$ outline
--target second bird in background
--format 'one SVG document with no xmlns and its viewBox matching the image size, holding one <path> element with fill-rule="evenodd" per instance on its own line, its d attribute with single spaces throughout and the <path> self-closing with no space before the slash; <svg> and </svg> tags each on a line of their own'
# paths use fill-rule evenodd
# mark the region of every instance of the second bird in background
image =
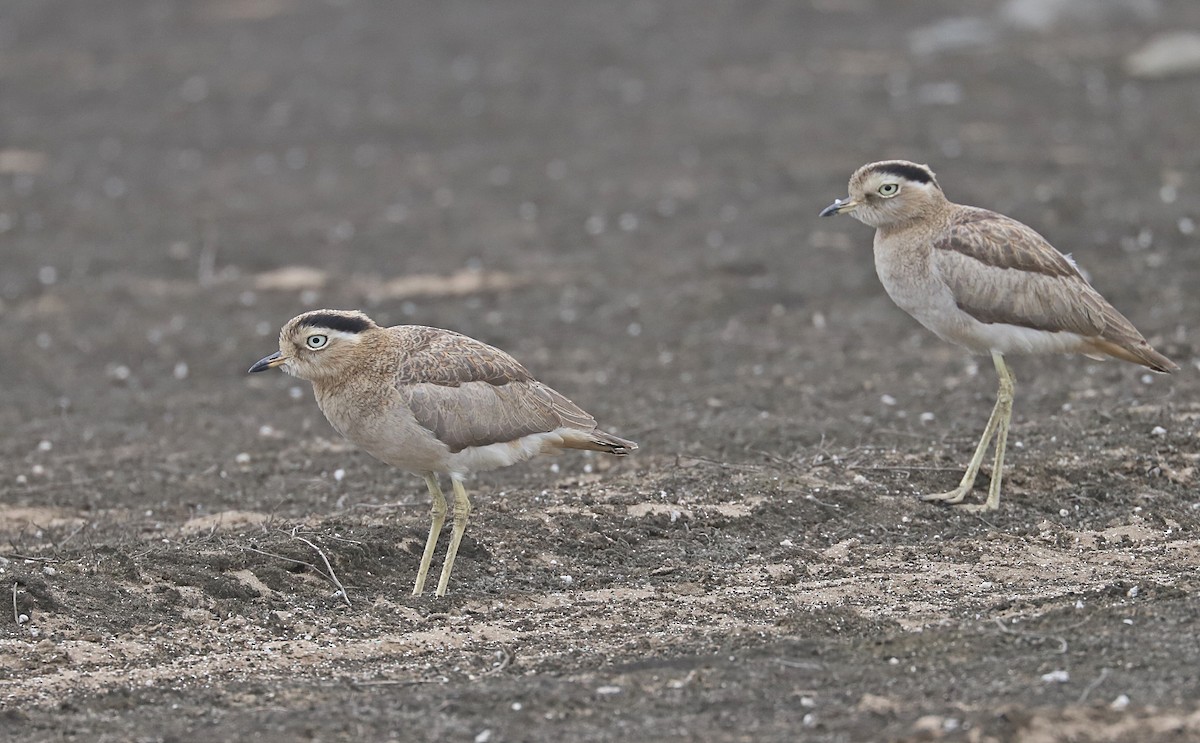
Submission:
<svg viewBox="0 0 1200 743">
<path fill-rule="evenodd" d="M 1071 258 L 1061 254 L 1029 226 L 993 211 L 957 204 L 947 199 L 929 167 L 897 159 L 864 165 L 850 176 L 848 199 L 838 199 L 820 213 L 821 217 L 847 213 L 875 229 L 874 256 L 878 276 L 893 301 L 939 337 L 977 352 L 991 353 L 1000 380 L 997 402 L 958 488 L 923 498 L 959 505 L 971 489 L 990 443 L 995 439 L 995 454 L 988 499 L 980 506 L 963 506 L 970 510 L 993 510 L 999 506 L 1003 464 L 1016 382 L 1003 357 L 1011 353 L 1077 353 L 1095 358 L 1112 357 L 1139 364 L 1158 372 L 1173 372 L 1179 367 L 1153 348 L 1129 321 L 1087 283 Z"/>
<path fill-rule="evenodd" d="M 455 494 L 453 530 L 436 593 L 444 596 L 471 507 L 462 479 L 471 473 L 505 467 L 557 449 L 582 449 L 623 456 L 638 448 L 637 444 L 597 429 L 596 420 L 565 397 L 532 377 L 521 364 L 503 351 L 453 331 L 414 325 L 382 327 L 358 311 L 317 310 L 294 317 L 280 330 L 279 351 L 258 361 L 248 370 L 252 373 L 278 367 L 292 375 L 312 382 L 318 406 L 335 429 L 376 458 L 398 468 L 424 476 L 432 501 L 432 522 L 412 594 L 421 594 L 448 508 L 437 475 L 448 474 Z"/>
</svg>

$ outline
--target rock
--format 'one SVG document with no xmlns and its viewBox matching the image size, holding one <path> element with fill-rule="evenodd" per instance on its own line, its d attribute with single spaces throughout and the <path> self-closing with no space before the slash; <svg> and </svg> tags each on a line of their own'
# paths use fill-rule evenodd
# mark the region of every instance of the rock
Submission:
<svg viewBox="0 0 1200 743">
<path fill-rule="evenodd" d="M 1001 7 L 998 13 L 1000 20 L 1015 28 L 1046 33 L 1065 24 L 1088 23 L 1098 25 L 1131 21 L 1150 22 L 1156 19 L 1160 12 L 1160 0 L 1008 0 Z"/>
<path fill-rule="evenodd" d="M 1157 35 L 1139 49 L 1125 58 L 1125 69 L 1129 75 L 1137 78 L 1156 79 L 1200 73 L 1200 32 L 1173 32 Z"/>
</svg>

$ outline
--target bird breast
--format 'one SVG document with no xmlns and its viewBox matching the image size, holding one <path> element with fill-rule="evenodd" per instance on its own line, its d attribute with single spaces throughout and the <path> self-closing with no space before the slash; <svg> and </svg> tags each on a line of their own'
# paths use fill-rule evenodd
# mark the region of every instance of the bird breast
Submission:
<svg viewBox="0 0 1200 743">
<path fill-rule="evenodd" d="M 315 386 L 317 403 L 331 425 L 343 436 L 379 460 L 406 471 L 418 473 L 445 471 L 449 448 L 418 422 L 411 411 L 400 400 L 393 388 L 386 397 L 347 394 L 335 389 L 325 389 Z"/>
<path fill-rule="evenodd" d="M 885 235 L 877 230 L 874 243 L 874 257 L 877 274 L 889 297 L 902 309 L 931 331 L 948 340 L 953 333 L 952 320 L 961 314 L 950 289 L 938 276 L 932 265 L 932 248 L 929 241 L 921 236 L 901 233 Z"/>
</svg>

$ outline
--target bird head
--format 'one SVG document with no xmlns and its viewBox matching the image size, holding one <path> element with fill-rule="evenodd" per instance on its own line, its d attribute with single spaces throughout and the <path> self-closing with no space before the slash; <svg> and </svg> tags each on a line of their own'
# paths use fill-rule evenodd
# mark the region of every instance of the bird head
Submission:
<svg viewBox="0 0 1200 743">
<path fill-rule="evenodd" d="M 936 210 L 947 202 L 933 173 L 927 166 L 900 160 L 875 162 L 861 167 L 850 178 L 847 198 L 837 200 L 820 212 L 820 216 L 833 216 L 839 214 L 849 214 L 867 225 L 878 228 L 894 226 L 920 217 Z"/>
<path fill-rule="evenodd" d="M 279 351 L 256 362 L 248 371 L 254 373 L 280 367 L 288 374 L 307 380 L 316 380 L 337 375 L 348 364 L 353 363 L 354 351 L 368 333 L 379 328 L 373 320 L 360 311 L 316 310 L 296 316 L 282 327 L 279 339 Z"/>
</svg>

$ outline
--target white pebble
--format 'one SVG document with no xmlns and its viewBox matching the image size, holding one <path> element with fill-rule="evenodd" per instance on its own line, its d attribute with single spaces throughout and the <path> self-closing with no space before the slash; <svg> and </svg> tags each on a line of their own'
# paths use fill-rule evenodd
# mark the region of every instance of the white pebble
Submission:
<svg viewBox="0 0 1200 743">
<path fill-rule="evenodd" d="M 511 709 L 514 711 L 520 711 L 524 708 L 521 702 L 513 702 L 511 705 Z"/>
<path fill-rule="evenodd" d="M 43 567 L 42 571 L 45 575 L 49 576 L 53 576 L 57 574 L 57 570 L 51 566 L 48 565 Z"/>
<path fill-rule="evenodd" d="M 1121 694 L 1109 705 L 1112 710 L 1119 711 L 1126 709 L 1130 703 L 1129 697 L 1125 694 Z"/>
<path fill-rule="evenodd" d="M 53 446 L 52 442 L 48 440 L 43 440 L 38 443 L 37 447 L 38 451 L 43 452 L 48 452 L 52 450 Z"/>
<path fill-rule="evenodd" d="M 236 455 L 235 460 L 238 464 L 248 464 L 251 460 L 250 454 L 243 452 Z"/>
<path fill-rule="evenodd" d="M 297 386 L 292 386 L 288 391 L 289 396 L 293 399 L 300 399 L 303 395 L 303 391 L 301 387 Z"/>
<path fill-rule="evenodd" d="M 793 542 L 789 539 L 783 539 L 779 544 L 780 546 L 785 547 L 793 547 Z"/>
<path fill-rule="evenodd" d="M 265 437 L 269 437 L 275 435 L 275 430 L 272 426 L 268 425 L 262 425 L 258 432 L 260 436 Z"/>
<path fill-rule="evenodd" d="M 883 394 L 880 399 L 881 403 L 888 406 L 895 406 L 897 402 L 896 398 L 895 398 L 889 394 Z"/>
<path fill-rule="evenodd" d="M 606 228 L 606 221 L 604 217 L 600 215 L 591 215 L 585 222 L 584 228 L 587 233 L 594 236 L 602 234 Z"/>
<path fill-rule="evenodd" d="M 569 575 L 561 575 L 560 579 L 564 585 L 569 585 L 573 584 L 573 577 Z"/>
<path fill-rule="evenodd" d="M 1069 671 L 1063 670 L 1055 670 L 1041 676 L 1041 680 L 1046 683 L 1067 683 L 1070 679 Z"/>
<path fill-rule="evenodd" d="M 924 423 L 928 423 L 933 422 L 936 418 L 935 414 L 931 412 L 922 412 L 919 417 L 920 422 Z"/>
<path fill-rule="evenodd" d="M 1151 430 L 1150 435 L 1155 436 L 1162 436 L 1166 435 L 1167 431 L 1166 429 L 1160 426 L 1156 426 Z"/>
<path fill-rule="evenodd" d="M 611 685 L 604 685 L 606 686 L 601 686 L 596 689 L 596 693 L 600 695 L 613 695 L 621 693 L 621 689 L 619 686 Z"/>
<path fill-rule="evenodd" d="M 23 624 L 29 622 L 29 615 L 21 613 L 17 618 L 17 624 Z"/>
<path fill-rule="evenodd" d="M 340 483 L 344 480 L 345 476 L 345 470 L 341 468 L 337 468 L 333 473 L 333 477 L 335 481 Z"/>
<path fill-rule="evenodd" d="M 1065 517 L 1069 516 L 1070 511 L 1069 513 L 1068 509 L 1062 508 L 1064 509 L 1060 509 L 1059 513 L 1060 517 Z"/>
<path fill-rule="evenodd" d="M 189 374 L 189 368 L 187 363 L 183 361 L 180 361 L 175 364 L 173 371 L 174 377 L 178 380 L 183 380 L 187 378 Z"/>
<path fill-rule="evenodd" d="M 492 729 L 484 729 L 474 737 L 474 743 L 489 743 L 492 737 Z"/>
</svg>

